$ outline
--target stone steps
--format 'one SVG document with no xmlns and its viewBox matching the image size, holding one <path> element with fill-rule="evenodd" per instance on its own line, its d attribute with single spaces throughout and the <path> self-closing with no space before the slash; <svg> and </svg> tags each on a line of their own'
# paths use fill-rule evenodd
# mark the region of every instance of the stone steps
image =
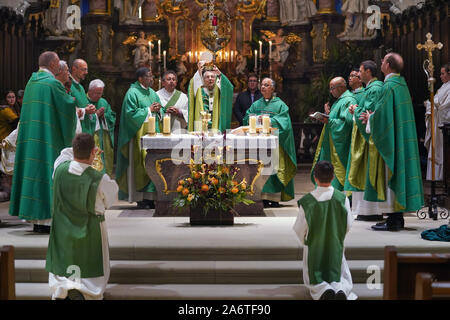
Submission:
<svg viewBox="0 0 450 320">
<path fill-rule="evenodd" d="M 111 268 L 110 283 L 125 284 L 282 284 L 303 283 L 302 274 L 303 261 L 161 261 L 153 260 L 149 261 L 111 260 Z M 48 273 L 45 269 L 45 260 L 15 260 L 16 282 L 44 283 L 48 282 Z M 365 283 L 370 274 L 366 273 L 369 266 L 378 266 L 381 272 L 381 282 L 384 262 L 380 260 L 352 260 L 348 262 L 354 283 Z"/>
<path fill-rule="evenodd" d="M 296 284 L 156 284 L 152 285 L 146 284 L 119 284 L 109 283 L 105 293 L 105 299 L 110 300 L 311 300 L 308 289 L 304 285 Z M 16 293 L 17 299 L 26 300 L 50 300 L 50 290 L 47 283 L 16 283 Z M 364 284 L 354 284 L 353 290 L 360 300 L 377 300 L 382 299 L 383 287 L 371 290 Z"/>
</svg>

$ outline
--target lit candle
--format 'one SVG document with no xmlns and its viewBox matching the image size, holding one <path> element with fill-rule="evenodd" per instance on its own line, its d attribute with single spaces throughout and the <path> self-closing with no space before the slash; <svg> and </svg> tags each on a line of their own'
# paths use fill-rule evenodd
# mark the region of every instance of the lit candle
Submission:
<svg viewBox="0 0 450 320">
<path fill-rule="evenodd" d="M 224 61 L 227 62 L 228 62 L 228 52 L 229 51 L 225 52 L 225 56 Z"/>
<path fill-rule="evenodd" d="M 231 62 L 233 62 L 234 51 L 232 49 L 231 54 Z"/>
<path fill-rule="evenodd" d="M 252 134 L 256 133 L 256 128 L 257 116 L 253 115 L 252 114 L 249 118 L 249 132 Z"/>
<path fill-rule="evenodd" d="M 198 62 L 198 53 L 199 52 L 195 51 L 195 62 Z"/>
<path fill-rule="evenodd" d="M 271 59 L 272 55 L 272 41 L 269 41 L 269 59 Z"/>
<path fill-rule="evenodd" d="M 152 43 L 153 42 L 149 41 L 149 59 L 152 60 Z"/>
<path fill-rule="evenodd" d="M 219 61 L 217 62 L 221 62 L 222 60 L 222 52 L 219 52 Z"/>
<path fill-rule="evenodd" d="M 160 61 L 161 57 L 161 40 L 158 40 L 158 58 Z"/>
<path fill-rule="evenodd" d="M 191 63 L 192 63 L 192 53 L 193 52 L 189 51 L 188 56 L 188 62 Z"/>
<path fill-rule="evenodd" d="M 164 50 L 163 53 L 163 59 L 164 57 L 163 62 L 163 70 L 166 71 L 166 50 Z"/>
<path fill-rule="evenodd" d="M 160 76 L 158 83 L 159 81 L 158 86 L 158 90 L 162 89 L 161 88 L 161 78 Z"/>
<path fill-rule="evenodd" d="M 261 60 L 262 57 L 262 41 L 259 41 L 259 56 Z"/>
<path fill-rule="evenodd" d="M 270 132 L 270 116 L 266 115 L 263 115 L 263 133 L 265 134 L 269 134 Z"/>
<path fill-rule="evenodd" d="M 256 48 L 254 52 L 255 58 L 255 65 L 254 70 L 255 68 L 255 74 L 257 71 L 257 51 Z"/>
<path fill-rule="evenodd" d="M 170 134 L 171 130 L 171 121 L 170 114 L 165 114 L 163 120 L 163 133 L 166 134 Z"/>
<path fill-rule="evenodd" d="M 156 130 L 155 132 L 155 117 L 151 112 L 148 119 L 148 132 L 146 133 L 151 134 L 155 134 Z"/>
</svg>

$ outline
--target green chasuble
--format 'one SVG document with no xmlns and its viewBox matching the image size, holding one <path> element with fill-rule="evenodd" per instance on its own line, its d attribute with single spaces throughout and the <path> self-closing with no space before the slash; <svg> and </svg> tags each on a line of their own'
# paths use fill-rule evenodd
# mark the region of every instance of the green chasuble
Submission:
<svg viewBox="0 0 450 320">
<path fill-rule="evenodd" d="M 364 87 L 359 87 L 361 88 L 358 88 L 353 91 L 352 90 L 353 95 L 356 100 L 358 105 L 359 105 L 362 97 L 363 97 L 365 89 Z"/>
<path fill-rule="evenodd" d="M 332 182 L 333 187 L 341 191 L 343 190 L 345 182 L 347 164 L 350 150 L 351 137 L 353 122 L 352 114 L 348 111 L 348 107 L 353 104 L 356 104 L 356 100 L 351 92 L 347 90 L 335 101 L 331 108 L 329 116 L 329 122 L 323 126 L 322 132 L 319 141 L 316 151 L 311 173 L 311 179 L 313 183 L 315 183 L 313 173 L 314 167 L 317 161 L 324 160 L 331 162 L 334 167 L 335 173 L 335 177 Z"/>
<path fill-rule="evenodd" d="M 97 190 L 103 175 L 90 166 L 80 176 L 69 173 L 70 161 L 65 161 L 55 170 L 54 181 L 54 188 L 52 212 L 53 216 L 46 261 L 46 270 L 56 275 L 69 278 L 73 271 L 67 268 L 72 265 L 78 266 L 81 272 L 80 277 L 85 278 L 104 276 L 102 244 L 100 222 L 105 221 L 104 215 L 96 215 L 95 206 Z"/>
<path fill-rule="evenodd" d="M 377 179 L 385 177 L 379 172 L 384 172 L 385 164 L 388 169 L 388 184 L 395 194 L 395 201 L 394 208 L 396 212 L 403 212 L 416 211 L 422 207 L 424 200 L 418 145 L 414 113 L 410 94 L 405 79 L 399 75 L 394 75 L 386 80 L 377 103 L 376 111 L 370 118 L 371 137 L 375 147 L 381 157 L 374 160 L 370 153 L 369 172 L 370 184 L 376 189 L 379 199 L 384 200 L 385 192 L 385 184 L 377 183 Z M 365 192 L 363 200 L 376 201 Z"/>
<path fill-rule="evenodd" d="M 84 88 L 80 83 L 77 83 L 72 77 L 72 83 L 70 91 L 70 94 L 75 98 L 76 102 L 78 108 L 84 108 L 91 103 L 88 98 Z M 96 114 L 85 114 L 84 120 L 81 120 L 82 132 L 87 133 L 94 135 L 95 129 L 96 118 Z"/>
<path fill-rule="evenodd" d="M 103 151 L 102 155 L 102 159 L 104 166 L 102 173 L 106 173 L 111 177 L 113 169 L 114 153 L 114 133 L 116 117 L 116 113 L 112 109 L 108 102 L 104 98 L 100 98 L 97 102 L 94 102 L 88 98 L 91 104 L 95 105 L 96 109 L 104 108 L 104 117 L 99 119 L 100 124 L 100 128 L 96 128 L 96 121 L 97 117 L 93 118 L 93 122 L 91 125 L 95 130 L 94 138 L 97 146 Z M 104 130 L 102 126 L 107 125 L 108 130 Z"/>
<path fill-rule="evenodd" d="M 268 102 L 261 98 L 253 103 L 247 111 L 243 121 L 243 125 L 248 125 L 249 115 L 254 114 L 258 115 L 269 114 L 271 121 L 271 126 L 278 129 L 279 133 L 279 164 L 277 173 L 272 175 L 267 181 L 264 186 L 262 192 L 267 193 L 277 193 L 281 192 L 281 201 L 288 201 L 294 198 L 294 178 L 297 171 L 297 165 L 293 131 L 288 107 L 279 97 L 274 97 Z"/>
<path fill-rule="evenodd" d="M 360 115 L 368 110 L 375 111 L 376 103 L 383 86 L 383 82 L 379 81 L 375 78 L 366 87 L 362 95 L 359 96 L 358 106 L 355 110 L 354 115 L 354 119 L 349 157 L 347 165 L 345 185 L 343 190 L 350 191 L 362 191 L 365 189 L 366 181 L 366 177 L 367 169 L 370 137 L 366 132 L 366 126 L 359 119 Z"/>
<path fill-rule="evenodd" d="M 140 143 L 141 137 L 145 135 L 144 122 L 147 118 L 149 108 L 153 102 L 160 102 L 159 97 L 154 90 L 150 88 L 144 89 L 138 81 L 131 85 L 124 98 L 122 106 L 118 140 L 118 146 L 116 170 L 116 180 L 119 186 L 119 199 L 124 200 L 128 199 L 128 174 L 127 170 L 129 165 L 129 143 L 132 139 L 134 146 L 134 164 L 133 162 L 136 188 L 136 191 L 143 192 L 155 192 L 156 188 L 148 176 L 145 170 L 145 164 L 146 150 L 141 148 Z M 156 131 L 160 133 L 159 126 L 159 118 L 156 116 Z"/>
<path fill-rule="evenodd" d="M 232 104 L 234 86 L 232 84 L 224 74 L 221 74 L 220 89 L 216 84 L 213 90 L 214 100 L 212 114 L 212 121 L 211 128 L 220 130 L 222 132 L 231 128 Z M 202 120 L 200 112 L 205 110 L 209 111 L 209 101 L 205 90 L 200 86 L 194 94 L 194 79 L 191 79 L 188 90 L 188 131 L 195 131 L 194 122 Z"/>
<path fill-rule="evenodd" d="M 53 185 L 52 177 L 54 162 L 63 148 L 70 147 L 75 133 L 76 123 L 75 101 L 73 97 L 66 93 L 64 86 L 50 74 L 44 71 L 34 72 L 26 85 L 22 108 L 20 125 L 18 135 L 9 214 L 27 220 L 43 220 L 51 218 L 52 189 Z"/>
<path fill-rule="evenodd" d="M 344 248 L 344 243 L 347 227 L 347 220 L 348 214 L 345 205 L 345 195 L 335 189 L 332 198 L 327 201 L 318 201 L 309 193 L 307 194 L 298 201 L 298 205 L 301 205 L 305 213 L 305 217 L 308 227 L 308 232 L 305 244 L 308 248 L 308 253 L 307 262 L 309 278 L 312 285 L 318 284 L 324 281 L 328 283 L 341 281 L 341 267 Z"/>
</svg>

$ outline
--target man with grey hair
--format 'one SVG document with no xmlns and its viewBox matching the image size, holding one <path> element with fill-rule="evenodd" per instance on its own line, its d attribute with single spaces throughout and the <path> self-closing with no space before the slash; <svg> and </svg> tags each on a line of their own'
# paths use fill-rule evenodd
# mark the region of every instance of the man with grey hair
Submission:
<svg viewBox="0 0 450 320">
<path fill-rule="evenodd" d="M 95 79 L 90 82 L 87 96 L 89 103 L 95 106 L 96 110 L 95 117 L 91 120 L 86 119 L 85 121 L 91 121 L 89 126 L 94 129 L 94 135 L 97 146 L 99 148 L 104 152 L 101 155 L 104 166 L 102 172 L 111 176 L 113 172 L 114 148 L 114 132 L 116 116 L 109 103 L 102 97 L 105 85 L 103 81 L 99 79 Z"/>
<path fill-rule="evenodd" d="M 249 121 L 249 115 L 253 114 L 261 116 L 267 113 L 270 117 L 271 127 L 278 129 L 279 136 L 278 165 L 279 170 L 268 179 L 262 190 L 262 195 L 263 203 L 265 207 L 280 207 L 279 202 L 292 200 L 295 196 L 294 189 L 294 178 L 297 171 L 297 167 L 294 138 L 291 120 L 289 114 L 289 108 L 281 99 L 273 95 L 275 88 L 275 82 L 269 78 L 264 78 L 261 84 L 261 89 L 262 97 L 253 103 L 247 111 L 242 124 L 247 125 Z"/>
<path fill-rule="evenodd" d="M 62 149 L 71 146 L 71 142 L 75 132 L 76 121 L 75 112 L 75 103 L 73 97 L 67 94 L 63 84 L 54 77 L 60 71 L 59 58 L 55 52 L 47 51 L 39 56 L 39 71 L 32 74 L 25 89 L 21 119 L 18 135 L 11 198 L 9 214 L 20 218 L 34 224 L 34 232 L 49 233 L 51 221 L 51 208 L 53 193 L 53 182 L 52 178 L 53 164 Z"/>
<path fill-rule="evenodd" d="M 167 113 L 171 114 L 171 131 L 178 131 L 181 129 L 187 129 L 188 113 L 188 100 L 187 95 L 176 89 L 177 81 L 177 75 L 173 70 L 168 70 L 163 74 L 162 79 L 162 83 L 163 87 L 157 93 L 161 101 L 162 108 L 161 109 L 161 113 Z"/>
<path fill-rule="evenodd" d="M 341 77 L 336 77 L 331 80 L 329 85 L 331 94 L 337 99 L 333 104 L 331 109 L 328 102 L 324 105 L 325 113 L 329 116 L 318 119 L 324 124 L 317 148 L 312 169 L 318 161 L 325 160 L 331 162 L 335 169 L 335 177 L 332 182 L 332 186 L 340 191 L 343 191 L 346 175 L 347 162 L 350 150 L 351 136 L 353 125 L 353 117 L 349 110 L 349 105 L 358 104 L 353 94 L 347 89 L 347 85 L 345 79 Z M 315 184 L 313 170 L 311 170 L 311 181 Z"/>
</svg>

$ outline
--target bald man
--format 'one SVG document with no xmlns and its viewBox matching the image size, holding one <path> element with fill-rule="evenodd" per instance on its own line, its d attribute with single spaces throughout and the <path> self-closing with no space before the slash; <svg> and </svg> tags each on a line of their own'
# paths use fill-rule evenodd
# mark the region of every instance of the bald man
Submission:
<svg viewBox="0 0 450 320">
<path fill-rule="evenodd" d="M 88 73 L 88 66 L 86 62 L 82 59 L 75 59 L 72 65 L 72 71 L 71 75 L 72 83 L 70 93 L 76 100 L 77 108 L 81 109 L 80 118 L 82 129 L 82 131 L 90 134 L 94 135 L 95 131 L 96 115 L 95 116 L 96 107 L 91 103 L 89 101 L 84 88 L 81 83 L 85 78 Z"/>
<path fill-rule="evenodd" d="M 341 77 L 336 77 L 329 82 L 330 93 L 337 99 L 330 108 L 329 103 L 324 105 L 325 113 L 329 115 L 329 118 L 318 119 L 324 124 L 317 148 L 312 168 L 314 168 L 317 161 L 324 160 L 331 162 L 335 169 L 335 177 L 332 182 L 332 186 L 342 192 L 345 182 L 347 162 L 350 149 L 351 138 L 351 134 L 353 123 L 352 115 L 348 110 L 350 105 L 358 103 L 353 94 L 347 89 L 347 85 L 345 79 Z M 311 175 L 312 182 L 315 183 L 313 169 Z"/>
<path fill-rule="evenodd" d="M 371 227 L 377 231 L 398 231 L 404 229 L 404 223 L 403 212 L 411 212 L 420 209 L 424 203 L 423 190 L 414 112 L 410 94 L 405 79 L 399 75 L 404 65 L 402 57 L 396 53 L 389 53 L 383 58 L 381 68 L 385 76 L 384 84 L 374 112 L 368 111 L 360 115 L 361 122 L 367 123 L 366 130 L 376 150 L 369 153 L 369 186 L 364 193 L 364 200 L 371 201 L 381 201 L 385 203 L 387 220 Z"/>
<path fill-rule="evenodd" d="M 54 77 L 60 71 L 59 56 L 54 52 L 46 51 L 39 56 L 39 71 L 33 73 L 25 88 L 20 125 L 18 135 L 11 198 L 9 214 L 34 224 L 33 231 L 41 233 L 49 233 L 51 222 L 51 207 L 53 192 L 53 184 L 52 175 L 54 162 L 63 148 L 70 147 L 75 133 L 76 120 L 75 115 L 75 101 L 66 91 L 63 84 Z"/>
</svg>

